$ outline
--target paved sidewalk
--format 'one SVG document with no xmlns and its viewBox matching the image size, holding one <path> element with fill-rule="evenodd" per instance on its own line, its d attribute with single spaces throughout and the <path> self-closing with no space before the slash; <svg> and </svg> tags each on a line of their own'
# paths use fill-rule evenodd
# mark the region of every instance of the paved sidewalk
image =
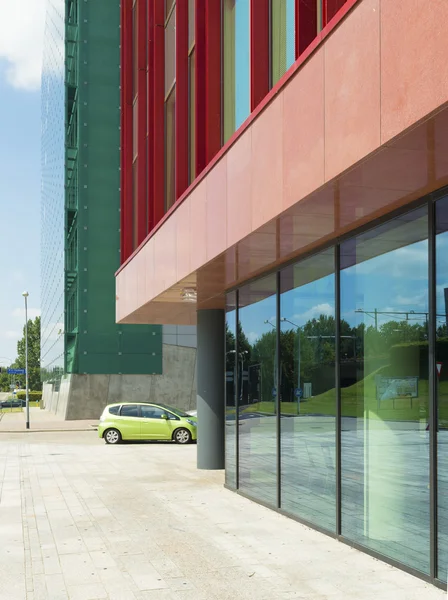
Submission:
<svg viewBox="0 0 448 600">
<path fill-rule="evenodd" d="M 49 433 L 17 433 L 0 435 L 0 600 L 287 600 L 443 600 L 445 593 L 417 579 L 245 499 L 223 488 L 223 473 L 198 471 L 195 467 L 196 446 L 180 446 L 169 444 L 128 444 L 107 447 L 94 432 L 64 432 Z"/>
<path fill-rule="evenodd" d="M 99 420 L 88 420 L 64 421 L 52 413 L 35 407 L 30 407 L 30 430 L 26 430 L 26 413 L 24 408 L 22 412 L 9 412 L 7 409 L 0 412 L 0 433 L 26 432 L 28 433 L 32 432 L 67 431 L 83 431 L 90 430 L 98 425 Z"/>
</svg>

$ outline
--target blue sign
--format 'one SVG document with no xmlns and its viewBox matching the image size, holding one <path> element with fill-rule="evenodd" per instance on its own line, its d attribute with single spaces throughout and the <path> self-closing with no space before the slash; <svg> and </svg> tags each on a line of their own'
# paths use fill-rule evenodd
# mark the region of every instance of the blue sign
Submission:
<svg viewBox="0 0 448 600">
<path fill-rule="evenodd" d="M 277 391 L 276 387 L 273 387 L 272 390 L 272 396 L 275 397 L 277 396 Z"/>
<path fill-rule="evenodd" d="M 7 371 L 8 374 L 15 375 L 25 375 L 26 373 L 25 369 L 12 369 L 8 368 Z"/>
<path fill-rule="evenodd" d="M 294 392 L 295 396 L 298 398 L 302 398 L 303 396 L 303 390 L 300 388 L 296 388 Z"/>
</svg>

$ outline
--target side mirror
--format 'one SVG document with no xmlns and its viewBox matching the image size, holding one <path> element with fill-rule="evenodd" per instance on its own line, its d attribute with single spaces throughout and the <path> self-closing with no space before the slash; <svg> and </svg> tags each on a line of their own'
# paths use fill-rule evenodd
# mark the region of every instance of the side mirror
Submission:
<svg viewBox="0 0 448 600">
<path fill-rule="evenodd" d="M 167 414 L 162 414 L 161 417 L 162 419 L 167 420 L 168 420 L 168 418 Z"/>
</svg>

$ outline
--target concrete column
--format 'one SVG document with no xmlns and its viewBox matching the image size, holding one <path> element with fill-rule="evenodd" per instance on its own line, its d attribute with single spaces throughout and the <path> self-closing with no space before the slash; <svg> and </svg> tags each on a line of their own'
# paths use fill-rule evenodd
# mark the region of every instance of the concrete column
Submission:
<svg viewBox="0 0 448 600">
<path fill-rule="evenodd" d="M 224 310 L 216 309 L 209 310 L 198 310 L 197 315 L 197 414 L 198 428 L 197 465 L 199 469 L 211 470 L 224 468 L 224 431 L 225 423 L 224 392 L 225 378 L 224 374 L 225 332 L 225 319 Z"/>
</svg>

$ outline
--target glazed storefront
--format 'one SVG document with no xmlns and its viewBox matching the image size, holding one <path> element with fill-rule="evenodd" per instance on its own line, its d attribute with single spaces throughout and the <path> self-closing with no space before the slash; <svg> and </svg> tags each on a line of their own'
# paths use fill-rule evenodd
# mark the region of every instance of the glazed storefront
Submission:
<svg viewBox="0 0 448 600">
<path fill-rule="evenodd" d="M 226 315 L 226 485 L 253 499 L 423 577 L 441 582 L 446 582 L 448 556 L 448 194 L 437 193 L 406 210 L 285 267 L 228 293 Z"/>
</svg>

